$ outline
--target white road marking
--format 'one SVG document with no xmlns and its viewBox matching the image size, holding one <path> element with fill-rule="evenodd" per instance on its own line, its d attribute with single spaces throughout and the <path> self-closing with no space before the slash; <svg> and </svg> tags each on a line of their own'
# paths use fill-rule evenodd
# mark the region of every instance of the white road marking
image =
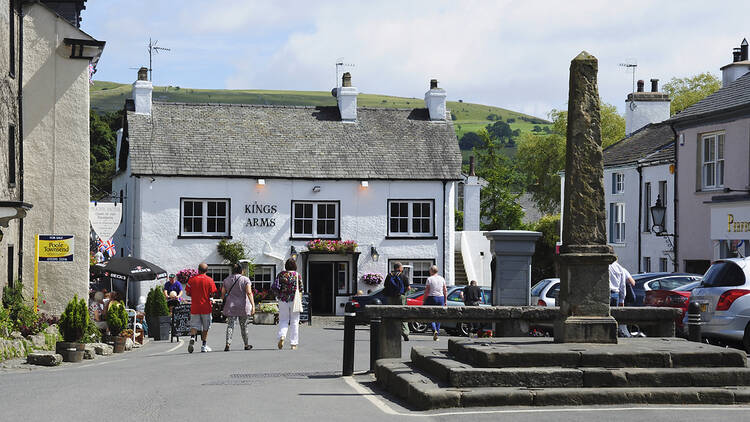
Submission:
<svg viewBox="0 0 750 422">
<path fill-rule="evenodd" d="M 166 353 L 170 353 L 180 348 L 184 343 L 184 341 L 183 340 L 179 340 L 177 345 L 174 347 L 166 351 Z"/>
<path fill-rule="evenodd" d="M 348 376 L 343 378 L 350 387 L 369 401 L 376 407 L 384 413 L 388 415 L 419 417 L 432 417 L 488 414 L 550 413 L 569 412 L 591 412 L 614 411 L 618 412 L 627 411 L 656 411 L 661 410 L 668 411 L 672 411 L 681 409 L 691 411 L 700 411 L 733 410 L 746 412 L 750 407 L 745 405 L 718 405 L 715 407 L 694 407 L 690 406 L 658 407 L 602 407 L 588 408 L 584 407 L 568 408 L 543 408 L 539 407 L 531 409 L 519 409 L 475 411 L 459 411 L 436 413 L 402 413 L 393 409 L 375 392 L 365 387 L 352 377 Z"/>
</svg>

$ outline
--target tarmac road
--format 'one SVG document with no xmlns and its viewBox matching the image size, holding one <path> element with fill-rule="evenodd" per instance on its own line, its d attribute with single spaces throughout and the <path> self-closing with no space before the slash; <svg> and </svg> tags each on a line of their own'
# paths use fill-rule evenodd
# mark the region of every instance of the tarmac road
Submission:
<svg viewBox="0 0 750 422">
<path fill-rule="evenodd" d="M 364 373 L 369 367 L 369 334 L 364 326 L 357 330 L 355 377 L 340 378 L 343 331 L 341 327 L 301 327 L 300 348 L 296 351 L 276 349 L 275 326 L 250 326 L 252 351 L 244 351 L 239 333 L 235 328 L 234 350 L 223 353 L 225 324 L 214 324 L 208 339 L 213 352 L 187 354 L 186 337 L 182 343 L 152 342 L 135 351 L 76 364 L 65 364 L 56 368 L 12 369 L 0 371 L 0 421 L 103 421 L 231 420 L 317 421 L 448 420 L 509 421 L 629 421 L 640 420 L 689 421 L 750 421 L 750 407 L 689 407 L 681 406 L 623 407 L 504 408 L 445 409 L 427 412 L 410 411 L 391 398 L 373 391 L 373 376 Z M 446 346 L 446 336 L 435 343 L 430 336 L 413 335 L 410 344 Z M 405 357 L 410 350 L 404 346 Z"/>
</svg>

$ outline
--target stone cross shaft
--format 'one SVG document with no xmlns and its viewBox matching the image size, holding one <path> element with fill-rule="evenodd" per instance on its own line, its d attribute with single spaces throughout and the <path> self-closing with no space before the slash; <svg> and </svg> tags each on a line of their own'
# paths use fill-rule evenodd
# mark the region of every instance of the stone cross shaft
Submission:
<svg viewBox="0 0 750 422">
<path fill-rule="evenodd" d="M 604 200 L 603 169 L 603 158 L 601 145 L 600 106 L 597 84 L 598 60 L 585 51 L 572 60 L 570 68 L 564 201 L 563 208 L 563 233 L 559 261 L 561 288 L 559 296 L 561 318 L 555 323 L 555 342 L 617 343 L 617 325 L 609 311 L 609 296 L 608 265 L 615 260 L 611 247 L 606 244 L 606 218 Z"/>
</svg>

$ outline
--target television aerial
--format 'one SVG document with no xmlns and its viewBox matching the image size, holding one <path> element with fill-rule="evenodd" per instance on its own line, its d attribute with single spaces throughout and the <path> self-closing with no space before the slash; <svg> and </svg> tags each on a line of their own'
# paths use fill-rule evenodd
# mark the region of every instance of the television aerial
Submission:
<svg viewBox="0 0 750 422">
<path fill-rule="evenodd" d="M 619 66 L 626 69 L 626 71 L 630 71 L 632 74 L 632 93 L 629 106 L 632 111 L 637 107 L 634 101 L 634 96 L 636 88 L 636 82 L 635 77 L 636 79 L 637 60 L 632 58 L 628 58 L 624 63 L 620 63 Z"/>
<path fill-rule="evenodd" d="M 147 47 L 149 56 L 149 65 L 148 69 L 149 73 L 149 80 L 153 82 L 152 75 L 152 55 L 160 52 L 161 51 L 171 51 L 171 49 L 157 46 L 159 40 L 153 40 L 149 37 L 149 43 Z"/>
</svg>

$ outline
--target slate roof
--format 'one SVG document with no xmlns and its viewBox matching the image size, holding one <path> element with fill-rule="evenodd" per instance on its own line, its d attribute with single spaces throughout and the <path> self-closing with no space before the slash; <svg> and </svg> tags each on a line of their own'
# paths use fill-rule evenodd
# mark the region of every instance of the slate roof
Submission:
<svg viewBox="0 0 750 422">
<path fill-rule="evenodd" d="M 702 100 L 696 103 L 670 118 L 668 122 L 678 122 L 718 112 L 730 111 L 750 105 L 750 73 L 746 73 L 729 85 L 720 89 Z"/>
<path fill-rule="evenodd" d="M 426 180 L 461 180 L 461 156 L 451 120 L 430 122 L 427 109 L 399 109 L 359 108 L 356 123 L 342 122 L 337 107 L 319 107 L 268 105 L 197 104 L 154 102 L 151 116 L 127 112 L 127 132 L 132 174 L 137 175 L 205 176 L 280 178 Z"/>
<path fill-rule="evenodd" d="M 662 122 L 663 123 L 650 124 L 633 133 L 629 136 L 606 148 L 603 152 L 604 166 L 616 166 L 630 164 L 650 162 L 661 160 L 673 160 L 673 155 L 674 133 L 669 124 Z M 670 142 L 672 145 L 671 154 L 669 147 Z"/>
</svg>

